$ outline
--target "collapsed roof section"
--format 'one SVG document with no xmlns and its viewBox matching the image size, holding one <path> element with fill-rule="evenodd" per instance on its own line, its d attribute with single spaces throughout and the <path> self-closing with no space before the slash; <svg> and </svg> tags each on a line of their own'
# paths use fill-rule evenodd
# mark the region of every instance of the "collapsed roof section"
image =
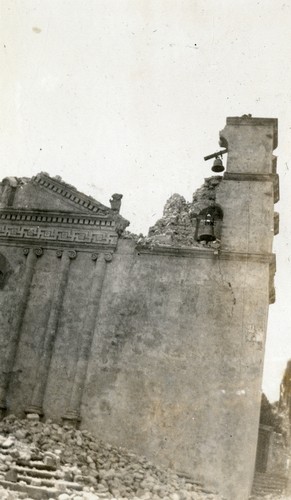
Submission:
<svg viewBox="0 0 291 500">
<path fill-rule="evenodd" d="M 215 176 L 205 179 L 204 184 L 194 192 L 193 197 L 191 202 L 187 202 L 184 197 L 176 193 L 170 196 L 165 205 L 163 212 L 163 216 L 149 230 L 148 237 L 140 236 L 138 239 L 138 244 L 148 246 L 166 246 L 199 247 L 207 245 L 217 247 L 218 243 L 216 238 L 208 242 L 204 240 L 199 241 L 199 236 L 197 232 L 198 227 L 199 215 L 211 206 L 216 206 L 216 191 L 222 179 L 222 176 Z"/>
</svg>

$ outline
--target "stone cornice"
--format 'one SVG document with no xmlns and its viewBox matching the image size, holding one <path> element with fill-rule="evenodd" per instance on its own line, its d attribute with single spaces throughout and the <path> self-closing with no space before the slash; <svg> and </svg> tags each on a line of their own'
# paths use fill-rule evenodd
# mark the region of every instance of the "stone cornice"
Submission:
<svg viewBox="0 0 291 500">
<path fill-rule="evenodd" d="M 0 209 L 0 221 L 15 221 L 32 223 L 39 222 L 66 224 L 72 224 L 106 226 L 115 227 L 115 221 L 112 215 L 108 213 L 106 214 L 102 213 L 94 214 L 85 214 L 81 212 L 65 212 L 42 210 L 36 210 L 18 209 L 10 207 Z"/>
<path fill-rule="evenodd" d="M 268 182 L 266 181 L 272 182 L 277 181 L 279 175 L 271 173 L 269 174 L 251 173 L 239 173 L 237 172 L 233 173 L 229 172 L 225 172 L 223 177 L 225 180 L 246 181 L 253 181 Z"/>
<path fill-rule="evenodd" d="M 195 247 L 177 247 L 162 245 L 164 246 L 156 246 L 149 248 L 137 245 L 135 250 L 139 254 L 148 254 L 168 256 L 173 256 L 193 258 L 215 259 L 226 260 L 243 261 L 258 262 L 272 264 L 274 261 L 274 254 L 259 254 L 247 253 L 231 252 L 204 247 L 199 248 Z"/>
<path fill-rule="evenodd" d="M 272 182 L 274 189 L 274 203 L 277 203 L 279 200 L 279 178 L 278 174 L 274 174 L 272 173 L 268 174 L 240 173 L 235 173 L 225 172 L 223 178 L 224 180 L 237 181 L 249 181 L 254 182 L 252 181 L 265 182 Z"/>
<path fill-rule="evenodd" d="M 269 265 L 269 303 L 273 304 L 276 298 L 275 294 L 274 277 L 276 270 L 276 258 L 275 254 L 261 254 L 247 253 L 231 252 L 204 247 L 198 248 L 180 247 L 158 246 L 147 248 L 137 245 L 136 248 L 137 255 L 158 255 L 172 257 L 181 257 L 194 259 L 196 258 L 201 259 L 205 259 L 233 261 L 245 262 L 262 263 Z"/>
<path fill-rule="evenodd" d="M 50 248 L 61 247 L 68 247 L 72 246 L 80 248 L 84 251 L 91 251 L 98 248 L 108 248 L 112 249 L 116 248 L 118 237 L 116 230 L 116 222 L 110 214 L 100 216 L 91 214 L 33 210 L 21 210 L 9 208 L 0 210 L 0 243 L 5 245 L 24 246 L 35 244 Z"/>
<path fill-rule="evenodd" d="M 7 247 L 16 248 L 20 248 L 24 250 L 28 248 L 39 248 L 40 244 L 42 249 L 51 250 L 61 252 L 65 250 L 74 250 L 81 253 L 90 253 L 94 256 L 100 253 L 113 253 L 116 249 L 116 243 L 111 243 L 106 241 L 102 242 L 85 242 L 87 243 L 74 241 L 74 242 L 69 241 L 69 242 L 59 240 L 53 241 L 44 240 L 26 239 L 25 240 L 15 239 L 5 240 L 0 237 L 0 246 Z"/>
<path fill-rule="evenodd" d="M 273 149 L 276 149 L 278 145 L 278 118 L 266 118 L 254 117 L 254 118 L 250 115 L 244 115 L 240 117 L 228 117 L 226 121 L 227 125 L 252 126 L 272 126 L 274 135 L 273 140 Z"/>
</svg>

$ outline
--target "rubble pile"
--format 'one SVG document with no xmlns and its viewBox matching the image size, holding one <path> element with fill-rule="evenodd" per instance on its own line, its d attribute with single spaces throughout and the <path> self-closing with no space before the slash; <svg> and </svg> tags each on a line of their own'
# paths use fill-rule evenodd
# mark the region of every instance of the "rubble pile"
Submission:
<svg viewBox="0 0 291 500">
<path fill-rule="evenodd" d="M 11 414 L 0 422 L 0 487 L 5 488 L 0 491 L 0 498 L 4 500 L 25 499 L 31 498 L 40 500 L 57 498 L 59 500 L 91 500 L 112 499 L 157 500 L 162 498 L 166 500 L 218 500 L 222 498 L 217 495 L 207 491 L 200 485 L 190 479 L 176 474 L 172 471 L 157 467 L 143 457 L 139 457 L 123 448 L 118 448 L 96 440 L 86 431 L 76 430 L 68 426 L 61 426 L 49 420 L 43 423 L 39 419 L 38 415 L 30 414 L 27 419 L 20 420 Z"/>
<path fill-rule="evenodd" d="M 210 201 L 216 200 L 216 191 L 219 185 L 223 178 L 222 176 L 212 176 L 204 179 L 204 184 L 193 193 L 192 202 L 192 206 L 195 213 L 199 213 L 200 211 L 208 206 Z"/>
<path fill-rule="evenodd" d="M 205 242 L 199 242 L 195 239 L 196 223 L 197 217 L 201 210 L 206 209 L 211 203 L 215 202 L 216 194 L 216 190 L 222 180 L 222 176 L 214 176 L 206 179 L 202 187 L 197 190 L 193 195 L 192 202 L 186 202 L 184 197 L 176 193 L 169 198 L 165 205 L 162 218 L 157 221 L 149 230 L 148 236 L 140 236 L 136 238 L 137 244 L 143 246 L 162 246 L 167 245 L 193 247 L 200 247 Z M 211 243 L 207 245 L 211 246 Z"/>
<path fill-rule="evenodd" d="M 193 245 L 198 246 L 198 242 L 195 241 L 195 226 L 196 228 L 195 220 L 192 216 L 191 203 L 187 203 L 184 197 L 178 194 L 173 194 L 168 200 L 165 205 L 162 218 L 158 220 L 154 226 L 149 229 L 149 236 L 152 240 L 160 243 L 193 246 Z"/>
</svg>

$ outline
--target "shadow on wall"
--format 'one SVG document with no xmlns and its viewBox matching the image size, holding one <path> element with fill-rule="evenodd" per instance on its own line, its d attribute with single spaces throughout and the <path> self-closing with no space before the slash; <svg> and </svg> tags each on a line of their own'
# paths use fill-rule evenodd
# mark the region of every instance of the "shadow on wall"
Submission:
<svg viewBox="0 0 291 500">
<path fill-rule="evenodd" d="M 7 259 L 0 253 L 0 289 L 3 289 L 8 280 L 10 275 L 12 272 L 11 268 Z"/>
</svg>

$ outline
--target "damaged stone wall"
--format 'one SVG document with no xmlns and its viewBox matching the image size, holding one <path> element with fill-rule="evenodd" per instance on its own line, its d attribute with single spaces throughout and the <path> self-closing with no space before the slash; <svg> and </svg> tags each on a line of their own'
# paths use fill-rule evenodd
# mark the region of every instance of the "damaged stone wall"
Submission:
<svg viewBox="0 0 291 500">
<path fill-rule="evenodd" d="M 151 228 L 147 237 L 136 237 L 125 232 L 128 222 L 119 215 L 120 196 L 112 196 L 110 209 L 58 179 L 44 173 L 23 181 L 7 179 L 3 182 L 0 234 L 0 250 L 5 284 L 0 291 L 2 322 L 1 340 L 0 407 L 2 414 L 12 412 L 20 416 L 32 411 L 43 417 L 78 425 L 117 446 L 125 446 L 161 465 L 188 475 L 230 499 L 246 500 L 250 493 L 254 468 L 260 408 L 260 395 L 266 327 L 269 303 L 273 296 L 274 257 L 271 253 L 274 223 L 274 203 L 278 199 L 277 178 L 272 150 L 276 148 L 277 120 L 243 117 L 228 119 L 220 139 L 228 148 L 227 170 L 224 175 L 208 178 L 190 203 L 174 194 L 167 203 L 162 218 Z M 248 164 L 239 162 L 235 152 L 248 150 Z"/>
<path fill-rule="evenodd" d="M 201 244 L 205 244 L 204 240 L 200 243 L 197 239 L 197 221 L 201 212 L 212 205 L 215 206 L 216 190 L 222 180 L 222 176 L 213 176 L 204 180 L 204 185 L 193 194 L 192 202 L 186 202 L 184 197 L 176 193 L 172 195 L 167 201 L 164 208 L 162 218 L 157 221 L 150 229 L 147 237 L 141 236 L 137 239 L 138 244 L 142 244 L 148 246 L 163 245 L 182 246 L 195 247 L 199 248 Z M 214 245 L 211 241 L 209 246 L 218 247 L 218 241 Z M 220 230 L 217 235 L 220 235 Z M 220 239 L 217 236 L 216 240 Z"/>
</svg>

